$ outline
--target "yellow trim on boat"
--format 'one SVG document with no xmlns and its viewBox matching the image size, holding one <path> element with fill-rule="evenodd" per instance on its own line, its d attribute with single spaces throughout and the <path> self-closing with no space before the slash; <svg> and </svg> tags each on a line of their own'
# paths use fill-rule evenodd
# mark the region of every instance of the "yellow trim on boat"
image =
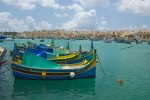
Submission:
<svg viewBox="0 0 150 100">
<path fill-rule="evenodd" d="M 80 53 L 73 53 L 73 54 L 62 56 L 58 56 L 55 58 L 51 58 L 46 60 L 58 60 L 71 58 L 79 54 Z"/>
</svg>

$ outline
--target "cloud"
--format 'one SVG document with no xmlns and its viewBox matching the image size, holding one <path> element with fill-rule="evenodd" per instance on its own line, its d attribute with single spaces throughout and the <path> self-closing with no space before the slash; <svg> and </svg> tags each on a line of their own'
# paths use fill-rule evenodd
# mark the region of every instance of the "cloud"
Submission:
<svg viewBox="0 0 150 100">
<path fill-rule="evenodd" d="M 1 12 L 0 15 L 0 31 L 15 31 L 19 32 L 24 31 L 30 31 L 44 29 L 49 29 L 53 26 L 51 24 L 45 21 L 43 21 L 38 24 L 35 20 L 35 19 L 30 16 L 27 16 L 26 19 L 20 19 L 22 20 L 14 19 L 13 20 L 11 13 L 9 12 Z"/>
<path fill-rule="evenodd" d="M 107 27 L 108 22 L 103 20 L 98 27 L 99 30 L 101 31 L 105 31 L 111 29 Z"/>
<path fill-rule="evenodd" d="M 148 26 L 146 25 L 142 25 L 141 28 L 144 29 L 148 28 Z"/>
<path fill-rule="evenodd" d="M 142 15 L 150 15 L 150 0 L 120 0 L 117 4 L 117 9 L 122 12 L 129 12 Z"/>
<path fill-rule="evenodd" d="M 65 17 L 69 15 L 65 13 L 63 14 L 55 13 L 53 14 L 57 17 Z"/>
<path fill-rule="evenodd" d="M 56 3 L 56 0 L 1 0 L 1 2 L 6 3 L 4 4 L 10 5 L 21 8 L 22 9 L 28 10 L 32 10 L 36 8 L 37 5 L 39 5 L 43 7 L 46 7 L 56 9 L 65 9 L 65 7 L 64 6 L 60 6 L 60 4 Z"/>
<path fill-rule="evenodd" d="M 67 8 L 71 9 L 77 12 L 82 11 L 84 11 L 84 8 L 78 4 L 75 3 L 70 6 L 67 6 Z"/>
<path fill-rule="evenodd" d="M 2 2 L 8 5 L 10 5 L 18 7 L 22 9 L 28 9 L 26 10 L 33 9 L 36 7 L 35 2 L 35 0 L 1 0 Z"/>
<path fill-rule="evenodd" d="M 84 12 L 78 12 L 74 15 L 72 20 L 67 22 L 62 25 L 62 28 L 68 30 L 74 29 L 83 30 L 89 30 L 96 29 L 96 10 L 92 9 L 92 10 L 87 11 L 89 12 L 82 11 Z"/>
<path fill-rule="evenodd" d="M 147 29 L 148 27 L 149 26 L 145 25 L 136 26 L 131 25 L 126 28 L 126 29 L 130 30 L 134 30 L 143 29 Z"/>
<path fill-rule="evenodd" d="M 37 28 L 38 30 L 45 29 L 50 29 L 52 26 L 53 25 L 45 21 L 42 21 Z"/>
<path fill-rule="evenodd" d="M 105 7 L 109 5 L 109 1 L 107 0 L 74 0 L 74 1 L 79 3 L 80 4 L 85 8 L 92 8 L 101 7 L 99 6 Z"/>
<path fill-rule="evenodd" d="M 44 7 L 48 7 L 56 9 L 65 9 L 65 7 L 64 6 L 60 6 L 60 4 L 56 3 L 56 0 L 36 0 L 39 2 L 39 6 L 40 4 Z"/>
<path fill-rule="evenodd" d="M 29 30 L 30 30 L 34 29 L 32 30 L 37 29 L 35 28 L 36 24 L 35 20 L 30 16 L 27 16 L 25 23 L 22 24 L 28 25 L 27 26 Z"/>
</svg>

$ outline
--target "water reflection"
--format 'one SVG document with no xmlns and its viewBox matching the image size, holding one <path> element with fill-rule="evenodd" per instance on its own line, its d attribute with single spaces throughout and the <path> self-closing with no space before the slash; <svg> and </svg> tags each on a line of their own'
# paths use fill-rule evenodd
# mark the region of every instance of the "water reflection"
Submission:
<svg viewBox="0 0 150 100">
<path fill-rule="evenodd" d="M 86 79 L 68 80 L 62 80 L 64 81 L 56 80 L 58 81 L 50 80 L 21 80 L 17 79 L 19 80 L 15 80 L 14 89 L 14 99 L 31 99 L 46 100 L 46 98 L 56 99 L 61 99 L 62 97 L 68 99 L 72 99 L 72 96 L 74 96 L 74 98 L 78 99 L 83 97 L 88 99 L 89 98 L 94 98 L 95 92 L 95 79 Z M 41 98 L 43 99 L 40 99 Z"/>
</svg>

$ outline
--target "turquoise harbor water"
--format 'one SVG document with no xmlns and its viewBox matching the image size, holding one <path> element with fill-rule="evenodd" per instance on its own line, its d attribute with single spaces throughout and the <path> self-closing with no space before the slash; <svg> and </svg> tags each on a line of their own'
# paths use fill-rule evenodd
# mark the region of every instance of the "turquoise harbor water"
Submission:
<svg viewBox="0 0 150 100">
<path fill-rule="evenodd" d="M 149 97 L 150 89 L 150 55 L 144 56 L 150 52 L 150 47 L 147 43 L 137 44 L 134 43 L 130 44 L 122 44 L 113 42 L 111 43 L 104 43 L 101 41 L 95 41 L 94 46 L 97 50 L 97 52 L 106 75 L 104 77 L 100 66 L 97 62 L 97 69 L 96 78 L 79 79 L 73 80 L 58 80 L 60 81 L 48 80 L 43 81 L 41 80 L 20 80 L 16 79 L 14 82 L 11 72 L 11 68 L 8 67 L 6 63 L 5 67 L 0 68 L 0 72 L 5 70 L 5 72 L 0 74 L 0 100 L 61 100 L 59 99 L 66 100 L 150 100 L 150 95 Z M 90 46 L 90 41 L 86 40 L 81 40 L 77 41 L 70 41 L 70 46 L 71 50 L 78 50 L 80 43 L 83 50 L 89 50 Z M 5 46 L 10 51 L 13 47 L 13 40 L 8 42 L 0 42 L 0 46 Z M 55 40 L 55 45 L 60 46 L 66 46 L 66 40 Z M 119 79 L 123 79 L 125 83 L 120 84 L 116 81 Z M 27 40 L 19 39 L 14 42 L 24 42 L 29 41 Z M 48 39 L 41 43 L 47 44 L 52 41 Z M 29 40 L 36 43 L 40 43 L 38 39 L 33 40 Z M 134 46 L 126 49 L 120 49 L 131 46 Z"/>
</svg>

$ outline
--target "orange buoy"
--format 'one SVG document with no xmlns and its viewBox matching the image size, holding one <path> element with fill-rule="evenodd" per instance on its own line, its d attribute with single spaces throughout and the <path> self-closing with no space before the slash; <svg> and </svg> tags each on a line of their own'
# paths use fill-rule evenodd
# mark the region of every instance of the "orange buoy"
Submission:
<svg viewBox="0 0 150 100">
<path fill-rule="evenodd" d="M 121 84 L 125 81 L 121 79 L 118 79 L 118 82 Z"/>
</svg>

